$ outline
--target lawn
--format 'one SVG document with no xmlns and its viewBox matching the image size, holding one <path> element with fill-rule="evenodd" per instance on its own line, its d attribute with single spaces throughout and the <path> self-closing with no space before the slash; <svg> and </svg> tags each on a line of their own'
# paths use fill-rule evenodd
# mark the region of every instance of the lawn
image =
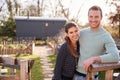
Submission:
<svg viewBox="0 0 120 80">
<path fill-rule="evenodd" d="M 51 54 L 53 55 L 49 55 L 48 57 L 50 61 L 49 63 L 52 63 L 51 67 L 53 68 L 55 66 L 56 54 Z"/>
<path fill-rule="evenodd" d="M 32 69 L 31 70 L 31 80 L 43 80 L 44 79 L 44 75 L 42 74 L 43 70 L 41 66 L 40 59 L 41 58 L 38 57 L 34 58 L 35 62 Z"/>
</svg>

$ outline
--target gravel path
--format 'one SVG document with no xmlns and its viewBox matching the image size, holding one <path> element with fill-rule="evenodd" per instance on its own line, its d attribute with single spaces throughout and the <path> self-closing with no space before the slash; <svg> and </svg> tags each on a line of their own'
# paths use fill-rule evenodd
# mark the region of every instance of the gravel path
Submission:
<svg viewBox="0 0 120 80">
<path fill-rule="evenodd" d="M 36 46 L 34 52 L 34 54 L 40 56 L 41 61 L 43 69 L 44 70 L 43 73 L 45 77 L 44 80 L 51 80 L 53 75 L 53 68 L 52 68 L 49 66 L 53 64 L 49 63 L 48 57 L 47 56 L 52 54 L 52 52 L 51 48 L 45 45 L 43 46 Z"/>
</svg>

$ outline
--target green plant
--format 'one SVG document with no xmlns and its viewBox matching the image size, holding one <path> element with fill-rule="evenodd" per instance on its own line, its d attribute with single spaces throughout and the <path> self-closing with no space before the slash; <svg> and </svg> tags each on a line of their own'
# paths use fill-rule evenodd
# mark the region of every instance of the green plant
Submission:
<svg viewBox="0 0 120 80">
<path fill-rule="evenodd" d="M 44 80 L 44 75 L 42 74 L 43 70 L 41 66 L 40 59 L 41 58 L 37 58 L 36 57 L 35 62 L 32 69 L 31 70 L 31 80 Z"/>
<path fill-rule="evenodd" d="M 0 27 L 0 36 L 4 36 L 11 37 L 17 36 L 16 35 L 15 22 L 13 18 L 11 17 L 9 18 L 8 19 L 8 20 L 3 22 L 3 26 Z"/>
<path fill-rule="evenodd" d="M 35 45 L 41 45 L 47 43 L 44 41 L 40 40 L 36 40 L 35 43 Z"/>
<path fill-rule="evenodd" d="M 50 63 L 52 63 L 51 67 L 53 68 L 55 65 L 56 58 L 56 54 L 51 54 L 53 55 L 49 55 L 48 57 L 50 61 Z"/>
<path fill-rule="evenodd" d="M 106 72 L 103 71 L 99 72 L 98 78 L 100 79 L 98 80 L 105 80 L 105 73 Z"/>
<path fill-rule="evenodd" d="M 7 46 L 7 48 L 11 48 L 15 49 L 15 45 L 11 44 Z"/>
</svg>

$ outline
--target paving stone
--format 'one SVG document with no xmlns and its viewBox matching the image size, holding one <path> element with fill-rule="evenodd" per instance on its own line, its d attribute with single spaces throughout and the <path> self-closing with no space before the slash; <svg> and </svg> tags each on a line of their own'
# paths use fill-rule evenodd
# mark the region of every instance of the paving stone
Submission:
<svg viewBox="0 0 120 80">
<path fill-rule="evenodd" d="M 52 80 L 52 78 L 46 78 L 43 80 Z"/>
<path fill-rule="evenodd" d="M 35 53 L 34 51 L 35 55 L 36 55 L 40 56 L 41 62 L 39 62 L 43 65 L 41 66 L 43 69 L 43 73 L 45 77 L 44 80 L 51 80 L 53 75 L 53 72 L 54 68 L 49 67 L 53 64 L 49 63 L 50 61 L 48 58 L 48 56 L 52 54 L 53 53 L 51 49 L 52 48 L 50 48 L 47 46 L 38 46 L 40 47 L 35 47 L 35 51 L 34 49 Z"/>
</svg>

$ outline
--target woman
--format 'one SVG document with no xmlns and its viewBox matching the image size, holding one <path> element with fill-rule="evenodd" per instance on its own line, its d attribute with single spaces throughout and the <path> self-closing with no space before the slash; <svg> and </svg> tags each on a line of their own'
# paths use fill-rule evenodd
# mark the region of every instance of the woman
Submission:
<svg viewBox="0 0 120 80">
<path fill-rule="evenodd" d="M 65 29 L 66 36 L 65 38 L 65 42 L 64 42 L 59 50 L 56 60 L 56 62 L 54 70 L 54 75 L 53 80 L 72 80 L 74 75 L 75 69 L 77 65 L 77 61 L 79 56 L 79 48 L 78 37 L 79 39 L 78 27 L 74 22 L 70 22 L 68 23 L 67 23 L 64 25 Z"/>
</svg>

